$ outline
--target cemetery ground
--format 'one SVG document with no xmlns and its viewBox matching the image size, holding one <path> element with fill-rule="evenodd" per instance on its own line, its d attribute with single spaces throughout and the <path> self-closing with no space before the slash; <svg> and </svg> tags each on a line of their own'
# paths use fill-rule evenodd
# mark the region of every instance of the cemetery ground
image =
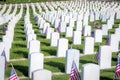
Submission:
<svg viewBox="0 0 120 80">
<path fill-rule="evenodd" d="M 44 2 L 48 1 L 46 2 L 51 1 L 66 1 L 64 0 L 5 0 L 7 1 L 1 0 L 0 3 L 1 4 L 12 4 L 10 3 L 14 4 L 19 3 L 17 4 L 24 3 L 29 3 L 34 2 L 32 3 L 39 2 Z"/>
<path fill-rule="evenodd" d="M 16 25 L 14 35 L 14 40 L 12 44 L 12 47 L 10 51 L 10 61 L 7 65 L 7 67 L 5 73 L 5 78 L 7 79 L 9 77 L 11 65 L 9 64 L 12 63 L 20 80 L 31 80 L 28 77 L 28 64 L 29 66 L 28 57 L 28 51 L 26 41 L 24 29 L 24 17 L 26 12 L 26 8 L 24 8 L 23 15 L 23 16 Z M 46 69 L 52 71 L 53 75 L 52 76 L 52 80 L 68 80 L 69 78 L 69 74 L 65 74 L 65 63 L 66 59 L 63 57 L 60 58 L 56 57 L 56 55 L 57 47 L 51 47 L 50 44 L 50 39 L 46 39 L 45 35 L 39 33 L 39 29 L 34 19 L 33 12 L 32 14 L 32 9 L 30 9 L 30 19 L 33 26 L 34 31 L 37 36 L 37 40 L 39 40 L 41 44 L 40 46 L 41 48 L 41 53 L 43 53 L 45 57 L 44 60 L 44 69 Z M 82 44 L 80 45 L 72 45 L 72 48 L 80 50 L 81 55 L 80 58 L 79 64 L 81 70 L 82 65 L 88 63 L 93 63 L 97 64 L 97 63 L 94 59 L 95 54 L 89 55 L 83 55 L 83 48 L 84 38 L 82 35 Z M 100 71 L 100 80 L 113 80 L 114 72 L 116 64 L 117 58 L 117 53 L 112 53 L 112 68 L 109 69 L 105 69 Z M 99 45 L 104 45 L 107 39 L 107 36 L 103 36 L 103 40 L 102 43 L 95 43 L 95 53 L 98 49 Z M 120 20 L 115 20 L 115 24 L 113 25 L 113 29 L 109 30 L 110 33 L 114 33 L 115 28 L 117 28 L 119 23 L 120 23 Z M 71 48 L 72 40 L 72 38 L 68 38 L 66 37 L 69 41 L 69 48 Z M 102 24 L 107 23 L 105 22 L 101 22 L 100 20 L 95 22 Z M 61 33 L 60 35 L 61 37 L 65 37 L 65 33 Z M 0 40 L 2 40 L 2 36 L 3 36 L 0 32 Z M 0 31 L 2 30 L 2 26 L 4 25 L 0 25 Z M 21 11 L 20 10 L 18 7 L 17 12 Z M 89 25 L 92 25 L 92 22 L 89 22 Z M 35 10 L 39 13 L 37 10 L 37 9 Z M 118 80 L 120 79 L 115 79 Z M 52 24 L 51 26 L 53 26 Z"/>
</svg>

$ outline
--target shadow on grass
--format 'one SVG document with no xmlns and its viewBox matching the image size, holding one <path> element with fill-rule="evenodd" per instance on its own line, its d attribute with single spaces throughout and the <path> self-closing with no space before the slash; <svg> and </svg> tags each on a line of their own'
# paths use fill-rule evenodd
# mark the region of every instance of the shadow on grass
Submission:
<svg viewBox="0 0 120 80">
<path fill-rule="evenodd" d="M 117 61 L 117 58 L 113 58 L 112 56 L 112 61 Z"/>
<path fill-rule="evenodd" d="M 50 46 L 50 43 L 46 42 L 41 42 L 42 45 Z"/>
<path fill-rule="evenodd" d="M 48 49 L 50 48 L 46 49 L 42 49 L 43 53 L 45 52 L 46 53 L 50 55 L 56 55 L 56 48 L 52 49 Z"/>
<path fill-rule="evenodd" d="M 23 50 L 16 50 L 18 51 L 14 51 L 14 53 L 19 55 L 23 55 L 24 58 L 28 58 L 28 52 Z"/>
<path fill-rule="evenodd" d="M 21 41 L 19 40 L 24 40 L 25 41 L 26 40 L 25 37 L 23 37 L 19 36 L 18 38 L 18 36 L 13 39 L 17 40 Z"/>
<path fill-rule="evenodd" d="M 37 37 L 40 38 L 46 38 L 45 35 L 42 35 L 38 34 Z"/>
<path fill-rule="evenodd" d="M 28 76 L 28 67 L 26 66 L 14 65 L 15 69 L 19 70 L 24 76 Z"/>
<path fill-rule="evenodd" d="M 100 80 L 113 80 L 113 79 L 106 77 L 102 77 L 101 75 Z"/>
<path fill-rule="evenodd" d="M 25 35 L 25 33 L 21 31 L 22 32 L 18 31 L 17 30 L 17 34 L 24 35 Z"/>
<path fill-rule="evenodd" d="M 91 63 L 95 63 L 96 65 L 96 63 L 91 61 L 85 60 L 80 60 L 78 61 L 82 64 Z"/>
<path fill-rule="evenodd" d="M 50 66 L 57 67 L 60 71 L 61 72 L 65 72 L 65 65 L 63 63 L 50 61 L 51 62 L 45 62 L 45 64 Z"/>
</svg>

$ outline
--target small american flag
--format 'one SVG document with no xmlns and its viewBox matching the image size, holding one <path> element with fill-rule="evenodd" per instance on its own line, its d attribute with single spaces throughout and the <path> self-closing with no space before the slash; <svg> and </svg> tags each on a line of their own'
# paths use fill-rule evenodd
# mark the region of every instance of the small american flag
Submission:
<svg viewBox="0 0 120 80">
<path fill-rule="evenodd" d="M 2 56 L 4 56 L 5 60 L 5 69 L 7 66 L 7 60 L 5 51 L 4 49 L 1 55 Z"/>
<path fill-rule="evenodd" d="M 59 27 L 54 31 L 60 33 Z"/>
<path fill-rule="evenodd" d="M 13 66 L 12 66 L 10 74 L 10 78 L 9 76 L 8 80 L 19 80 L 17 75 Z"/>
<path fill-rule="evenodd" d="M 115 69 L 114 79 L 115 79 L 120 76 L 120 52 L 118 55 L 116 68 Z"/>
<path fill-rule="evenodd" d="M 70 75 L 70 76 L 69 80 L 81 80 L 81 78 L 77 68 L 75 62 L 73 61 L 71 70 Z"/>
</svg>

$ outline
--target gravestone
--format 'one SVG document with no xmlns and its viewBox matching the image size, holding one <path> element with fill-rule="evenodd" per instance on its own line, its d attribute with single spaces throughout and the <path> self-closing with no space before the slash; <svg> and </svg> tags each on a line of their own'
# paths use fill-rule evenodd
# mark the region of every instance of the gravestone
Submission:
<svg viewBox="0 0 120 80">
<path fill-rule="evenodd" d="M 112 29 L 112 23 L 110 19 L 109 21 L 108 19 L 107 24 L 108 29 Z"/>
<path fill-rule="evenodd" d="M 39 27 L 41 30 L 44 26 L 45 22 L 45 20 L 41 20 L 40 25 L 39 23 Z"/>
<path fill-rule="evenodd" d="M 81 31 L 74 31 L 73 36 L 73 44 L 77 45 L 80 44 L 81 44 L 82 35 Z"/>
<path fill-rule="evenodd" d="M 116 15 L 116 19 L 120 19 L 120 10 L 117 10 Z"/>
<path fill-rule="evenodd" d="M 106 24 L 102 25 L 102 35 L 108 35 L 108 28 Z"/>
<path fill-rule="evenodd" d="M 66 23 L 64 22 L 60 22 L 60 28 L 59 26 L 60 32 L 65 32 L 66 28 Z"/>
<path fill-rule="evenodd" d="M 30 34 L 34 34 L 34 30 L 31 30 L 26 32 L 26 36 L 27 36 Z M 27 37 L 26 38 L 27 41 Z"/>
<path fill-rule="evenodd" d="M 60 19 L 55 19 L 55 28 L 58 28 L 60 25 Z"/>
<path fill-rule="evenodd" d="M 0 55 L 1 55 L 5 47 L 5 46 L 4 42 L 0 42 Z"/>
<path fill-rule="evenodd" d="M 75 49 L 68 49 L 66 55 L 66 61 L 65 72 L 69 74 L 71 71 L 71 69 L 73 61 L 74 59 L 74 63 L 75 62 L 78 69 L 79 69 L 79 57 L 80 53 L 79 50 Z"/>
<path fill-rule="evenodd" d="M 29 46 L 29 54 L 28 57 L 31 53 L 40 52 L 40 41 L 36 40 L 31 40 L 29 44 L 30 48 Z"/>
<path fill-rule="evenodd" d="M 77 15 L 77 21 L 82 21 L 83 19 L 83 12 L 81 12 L 81 13 Z"/>
<path fill-rule="evenodd" d="M 33 72 L 32 79 L 33 80 L 52 80 L 52 72 L 48 70 L 42 69 L 41 70 L 37 70 Z"/>
<path fill-rule="evenodd" d="M 6 47 L 11 48 L 11 43 L 12 45 L 11 40 L 9 36 L 10 35 L 4 35 L 6 36 L 2 36 L 2 41 L 5 42 Z"/>
<path fill-rule="evenodd" d="M 88 24 L 88 16 L 89 16 L 87 11 L 84 15 L 83 22 L 83 26 L 87 26 Z"/>
<path fill-rule="evenodd" d="M 104 10 L 102 17 L 102 22 L 106 22 L 107 18 L 107 15 L 106 15 Z"/>
<path fill-rule="evenodd" d="M 57 46 L 58 44 L 58 39 L 60 38 L 60 34 L 57 32 L 53 32 L 51 35 L 51 41 L 50 46 Z"/>
<path fill-rule="evenodd" d="M 67 14 L 65 17 L 65 22 L 68 23 L 69 23 L 69 18 L 70 18 Z"/>
<path fill-rule="evenodd" d="M 93 22 L 95 20 L 94 17 L 94 12 L 91 11 L 90 16 L 90 22 Z"/>
<path fill-rule="evenodd" d="M 77 21 L 76 30 L 77 31 L 78 30 L 82 31 L 82 21 Z"/>
<path fill-rule="evenodd" d="M 66 30 L 66 37 L 72 37 L 73 35 L 73 28 L 71 27 L 67 27 Z"/>
<path fill-rule="evenodd" d="M 116 28 L 115 31 L 115 33 L 118 37 L 119 42 L 120 40 L 120 28 Z"/>
<path fill-rule="evenodd" d="M 86 63 L 88 64 L 84 64 L 82 67 L 82 79 L 80 80 L 100 80 L 100 69 L 99 65 L 98 65 L 91 63 Z"/>
<path fill-rule="evenodd" d="M 52 28 L 48 28 L 46 34 L 46 39 L 50 39 L 52 31 L 53 33 L 54 31 L 54 29 Z"/>
<path fill-rule="evenodd" d="M 29 55 L 29 78 L 32 78 L 32 73 L 37 70 L 42 69 L 43 69 L 44 63 L 44 55 L 40 53 L 33 53 Z"/>
<path fill-rule="evenodd" d="M 95 20 L 99 20 L 99 18 L 100 12 L 96 11 L 95 14 Z"/>
<path fill-rule="evenodd" d="M 118 52 L 119 46 L 119 41 L 118 37 L 120 37 L 115 34 L 111 34 L 110 39 L 110 44 L 112 52 Z"/>
<path fill-rule="evenodd" d="M 45 35 L 47 31 L 47 30 L 50 26 L 49 23 L 44 23 L 43 32 Z"/>
<path fill-rule="evenodd" d="M 9 42 L 9 38 L 5 38 L 3 39 L 4 41 L 3 42 L 5 47 L 4 48 L 6 55 L 6 59 L 8 63 L 10 59 L 10 45 L 8 45 L 12 43 Z"/>
<path fill-rule="evenodd" d="M 95 40 L 94 38 L 95 42 L 102 42 L 102 30 L 98 29 L 96 29 L 95 32 L 95 38 L 94 36 Z"/>
<path fill-rule="evenodd" d="M 6 80 L 4 79 L 5 75 L 4 77 L 5 71 L 5 57 L 4 56 L 0 56 L 0 80 Z"/>
<path fill-rule="evenodd" d="M 65 57 L 66 55 L 66 51 L 68 48 L 68 39 L 62 38 L 61 37 L 58 41 L 57 52 L 57 57 Z M 64 46 L 63 47 L 63 45 L 64 45 Z"/>
<path fill-rule="evenodd" d="M 84 54 L 94 54 L 94 38 L 92 37 L 85 37 L 84 50 Z"/>
<path fill-rule="evenodd" d="M 85 26 L 84 29 L 84 36 L 91 36 L 91 26 Z"/>
<path fill-rule="evenodd" d="M 32 29 L 32 24 L 31 23 L 27 23 L 25 26 L 25 31 L 28 32 L 26 31 L 31 31 Z"/>
<path fill-rule="evenodd" d="M 54 25 L 55 21 L 55 17 L 52 17 L 52 21 L 51 24 Z"/>
<path fill-rule="evenodd" d="M 99 55 L 98 63 L 100 67 L 100 69 L 104 69 L 111 68 L 111 64 L 112 56 L 111 47 L 106 45 L 102 46 L 100 46 L 100 48 L 99 52 L 100 50 Z"/>
<path fill-rule="evenodd" d="M 31 40 L 36 40 L 36 34 L 31 33 L 27 35 L 27 48 L 31 47 L 29 45 Z"/>
<path fill-rule="evenodd" d="M 74 20 L 73 18 L 72 18 L 70 18 L 69 23 L 69 27 L 74 27 L 74 23 L 75 25 Z"/>
</svg>

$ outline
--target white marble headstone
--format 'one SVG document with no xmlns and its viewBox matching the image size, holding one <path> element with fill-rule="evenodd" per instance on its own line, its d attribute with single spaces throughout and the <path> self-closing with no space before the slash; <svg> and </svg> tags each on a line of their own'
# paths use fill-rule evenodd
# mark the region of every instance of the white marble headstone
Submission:
<svg viewBox="0 0 120 80">
<path fill-rule="evenodd" d="M 51 35 L 51 41 L 50 45 L 53 46 L 57 46 L 58 44 L 58 39 L 60 38 L 60 34 L 57 32 L 53 32 Z"/>
<path fill-rule="evenodd" d="M 108 19 L 107 24 L 108 29 L 112 29 L 112 25 L 113 27 L 111 20 L 109 20 Z"/>
<path fill-rule="evenodd" d="M 88 64 L 84 64 L 82 67 L 82 80 L 100 80 L 100 70 L 99 65 L 98 65 L 91 63 L 86 63 Z"/>
<path fill-rule="evenodd" d="M 6 59 L 8 63 L 10 59 L 10 45 L 8 44 L 12 44 L 8 41 L 10 40 L 6 38 L 7 39 L 3 39 L 4 41 L 3 42 L 5 47 L 4 48 L 6 55 Z"/>
<path fill-rule="evenodd" d="M 4 56 L 0 56 L 0 80 L 6 80 L 4 79 L 5 75 L 4 77 L 5 73 L 5 57 Z"/>
<path fill-rule="evenodd" d="M 60 22 L 60 28 L 59 26 L 60 32 L 65 32 L 66 30 L 66 23 L 64 22 Z"/>
<path fill-rule="evenodd" d="M 118 37 L 119 42 L 120 40 L 120 28 L 116 28 L 115 31 L 115 33 Z"/>
<path fill-rule="evenodd" d="M 65 72 L 69 74 L 71 71 L 72 63 L 74 59 L 74 63 L 75 62 L 78 69 L 79 69 L 79 57 L 80 53 L 79 50 L 75 49 L 71 49 L 73 48 L 69 49 L 68 48 L 66 55 L 66 63 Z"/>
<path fill-rule="evenodd" d="M 108 27 L 105 23 L 103 26 L 102 24 L 102 35 L 108 35 Z"/>
<path fill-rule="evenodd" d="M 106 45 L 102 46 L 100 46 L 99 55 L 98 63 L 101 69 L 104 69 L 111 68 L 111 62 L 112 56 L 111 47 Z"/>
<path fill-rule="evenodd" d="M 95 20 L 94 17 L 94 12 L 91 12 L 90 17 L 90 22 L 93 22 Z"/>
<path fill-rule="evenodd" d="M 44 23 L 43 32 L 45 35 L 47 31 L 47 30 L 50 26 L 49 23 Z"/>
<path fill-rule="evenodd" d="M 52 31 L 53 33 L 54 31 L 54 29 L 52 28 L 48 28 L 46 34 L 46 39 L 50 39 Z"/>
<path fill-rule="evenodd" d="M 84 36 L 91 36 L 91 26 L 85 26 L 84 29 Z"/>
<path fill-rule="evenodd" d="M 27 48 L 31 47 L 29 45 L 31 40 L 36 40 L 36 34 L 31 33 L 27 35 Z"/>
<path fill-rule="evenodd" d="M 55 19 L 55 28 L 58 28 L 60 25 L 60 19 Z"/>
<path fill-rule="evenodd" d="M 48 70 L 42 69 L 40 70 L 34 71 L 32 76 L 32 80 L 52 80 L 52 72 Z"/>
<path fill-rule="evenodd" d="M 73 44 L 77 45 L 80 44 L 81 44 L 82 35 L 81 31 L 74 31 L 73 36 Z"/>
<path fill-rule="evenodd" d="M 68 48 L 68 39 L 62 38 L 61 37 L 58 41 L 57 52 L 57 57 L 65 57 L 66 55 L 66 51 Z"/>
<path fill-rule="evenodd" d="M 96 29 L 95 32 L 95 36 L 94 39 L 95 37 L 95 42 L 102 42 L 102 30 L 98 29 Z"/>
<path fill-rule="evenodd" d="M 115 34 L 111 34 L 110 39 L 110 44 L 112 52 L 118 52 L 119 48 L 119 39 L 118 38 L 119 36 Z"/>
<path fill-rule="evenodd" d="M 77 21 L 76 30 L 77 31 L 78 30 L 82 31 L 82 21 Z"/>
<path fill-rule="evenodd" d="M 70 18 L 69 22 L 69 26 L 72 27 L 74 27 L 74 19 L 72 18 Z"/>
<path fill-rule="evenodd" d="M 67 27 L 66 30 L 66 37 L 72 37 L 73 35 L 73 28 L 71 27 Z"/>
<path fill-rule="evenodd" d="M 0 55 L 1 55 L 5 47 L 5 46 L 4 42 L 0 42 Z"/>
<path fill-rule="evenodd" d="M 94 38 L 92 37 L 87 37 L 85 38 L 84 47 L 84 54 L 94 54 Z"/>
<path fill-rule="evenodd" d="M 43 69 L 44 64 L 43 66 L 44 62 L 44 55 L 41 53 L 33 53 L 29 55 L 29 59 L 30 57 L 29 62 L 29 78 L 32 78 L 32 73 L 37 70 L 42 69 Z"/>
<path fill-rule="evenodd" d="M 36 52 L 40 52 L 40 41 L 36 40 L 31 40 L 29 44 L 30 48 L 29 46 L 29 55 L 32 53 Z"/>
</svg>

